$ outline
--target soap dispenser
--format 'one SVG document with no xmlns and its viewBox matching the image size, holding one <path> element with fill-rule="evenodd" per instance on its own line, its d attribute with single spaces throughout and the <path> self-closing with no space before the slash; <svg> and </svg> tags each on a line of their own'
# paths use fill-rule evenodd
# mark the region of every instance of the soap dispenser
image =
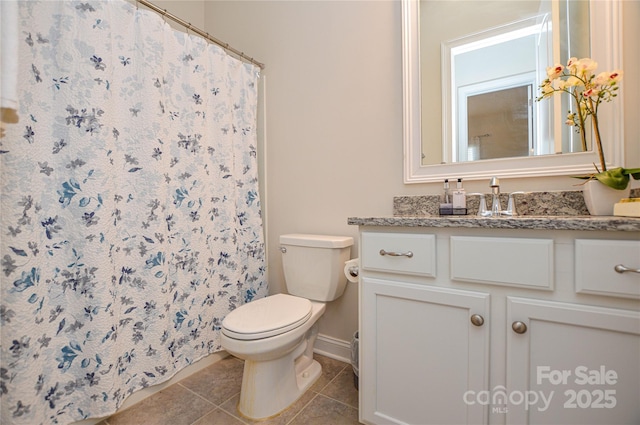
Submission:
<svg viewBox="0 0 640 425">
<path fill-rule="evenodd" d="M 466 200 L 466 196 L 465 191 L 462 186 L 462 179 L 458 177 L 457 181 L 456 188 L 453 193 L 452 201 L 453 207 L 453 215 L 467 215 Z"/>
<path fill-rule="evenodd" d="M 440 205 L 439 210 L 440 215 L 453 215 L 453 208 L 450 193 L 449 180 L 445 178 L 444 183 L 444 188 L 443 201 Z"/>
</svg>

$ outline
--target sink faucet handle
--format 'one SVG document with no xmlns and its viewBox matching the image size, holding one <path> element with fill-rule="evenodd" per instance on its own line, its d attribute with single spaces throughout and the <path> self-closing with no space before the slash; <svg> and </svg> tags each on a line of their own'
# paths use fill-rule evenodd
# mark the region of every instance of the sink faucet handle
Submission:
<svg viewBox="0 0 640 425">
<path fill-rule="evenodd" d="M 491 211 L 487 210 L 485 194 L 483 193 L 470 193 L 466 196 L 480 196 L 479 205 L 477 216 L 482 217 L 487 217 L 492 215 Z"/>
<path fill-rule="evenodd" d="M 516 216 L 518 215 L 515 204 L 514 195 L 520 194 L 524 194 L 526 192 L 520 191 L 517 191 L 510 193 L 508 199 L 508 205 L 507 210 L 502 213 L 503 215 L 512 216 Z"/>
</svg>

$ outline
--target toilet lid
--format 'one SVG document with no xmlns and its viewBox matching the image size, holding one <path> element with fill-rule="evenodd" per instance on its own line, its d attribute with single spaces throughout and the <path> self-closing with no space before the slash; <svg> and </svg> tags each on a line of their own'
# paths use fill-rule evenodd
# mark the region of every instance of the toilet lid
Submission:
<svg viewBox="0 0 640 425">
<path fill-rule="evenodd" d="M 225 317 L 222 324 L 222 330 L 224 334 L 234 339 L 249 340 L 261 339 L 281 334 L 299 326 L 308 320 L 311 315 L 312 305 L 310 300 L 286 294 L 276 294 L 246 304 L 234 310 Z"/>
</svg>

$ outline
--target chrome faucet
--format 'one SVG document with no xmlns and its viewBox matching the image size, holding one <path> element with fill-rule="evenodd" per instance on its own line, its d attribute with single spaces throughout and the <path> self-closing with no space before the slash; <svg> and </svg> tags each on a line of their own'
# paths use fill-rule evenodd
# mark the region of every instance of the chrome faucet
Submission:
<svg viewBox="0 0 640 425">
<path fill-rule="evenodd" d="M 508 199 L 508 205 L 506 210 L 502 210 L 499 196 L 500 192 L 499 179 L 496 177 L 492 177 L 490 181 L 490 186 L 492 190 L 492 201 L 490 210 L 487 209 L 487 204 L 484 193 L 469 193 L 468 196 L 479 196 L 479 206 L 477 216 L 480 217 L 484 217 L 517 216 L 518 214 L 516 210 L 515 199 L 514 195 L 523 194 L 526 192 L 517 191 L 510 193 Z"/>
<path fill-rule="evenodd" d="M 491 216 L 497 217 L 501 215 L 501 207 L 499 197 L 500 192 L 499 181 L 498 177 L 492 177 L 490 181 L 490 186 L 492 190 L 492 197 Z"/>
</svg>

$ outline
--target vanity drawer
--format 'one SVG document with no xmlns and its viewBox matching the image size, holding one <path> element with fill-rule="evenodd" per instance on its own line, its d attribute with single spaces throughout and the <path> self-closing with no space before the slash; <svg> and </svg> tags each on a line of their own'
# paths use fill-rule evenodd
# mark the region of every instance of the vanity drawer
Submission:
<svg viewBox="0 0 640 425">
<path fill-rule="evenodd" d="M 622 273 L 616 272 L 614 267 L 619 264 L 629 268 L 640 269 L 640 241 L 602 240 L 578 239 L 575 242 L 575 282 L 576 292 L 630 298 L 640 298 L 640 274 L 630 271 Z"/>
<path fill-rule="evenodd" d="M 451 241 L 451 279 L 489 284 L 524 287 L 552 290 L 554 273 L 554 252 L 552 239 L 503 238 L 481 237 L 462 237 L 452 236 Z"/>
<path fill-rule="evenodd" d="M 369 232 L 362 232 L 361 251 L 362 268 L 369 270 L 436 277 L 436 235 L 424 234 L 381 233 Z"/>
</svg>

